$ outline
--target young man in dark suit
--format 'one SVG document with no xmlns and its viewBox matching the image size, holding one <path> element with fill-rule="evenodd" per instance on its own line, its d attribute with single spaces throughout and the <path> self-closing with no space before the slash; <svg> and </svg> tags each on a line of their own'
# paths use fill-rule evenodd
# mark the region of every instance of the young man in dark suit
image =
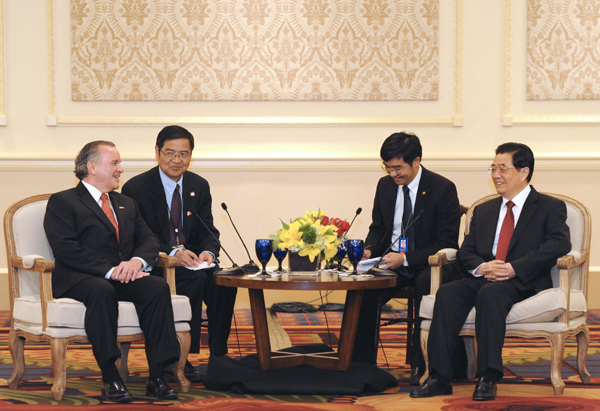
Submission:
<svg viewBox="0 0 600 411">
<path fill-rule="evenodd" d="M 529 184 L 534 170 L 534 156 L 529 147 L 518 143 L 504 143 L 497 148 L 494 163 L 488 168 L 499 197 L 475 207 L 470 225 L 470 231 L 458 252 L 458 263 L 466 276 L 462 280 L 443 285 L 437 293 L 428 343 L 429 376 L 423 385 L 411 392 L 410 397 L 418 398 L 452 394 L 450 360 L 461 329 L 471 309 L 476 308 L 476 337 L 478 342 L 477 365 L 479 378 L 473 396 L 473 400 L 482 401 L 495 399 L 497 389 L 496 384 L 503 376 L 502 348 L 506 329 L 506 318 L 513 305 L 545 289 L 552 287 L 551 270 L 559 257 L 568 253 L 571 247 L 569 229 L 566 223 L 567 211 L 564 202 L 550 196 L 539 193 Z"/>
<path fill-rule="evenodd" d="M 444 248 L 457 248 L 461 213 L 456 187 L 451 181 L 421 166 L 422 148 L 417 135 L 401 132 L 390 135 L 384 142 L 380 151 L 383 169 L 388 175 L 380 179 L 377 187 L 369 232 L 365 242 L 365 258 L 384 256 L 385 267 L 398 273 L 396 291 L 414 284 L 416 310 L 418 314 L 422 296 L 430 293 L 430 270 L 427 258 Z M 353 357 L 353 361 L 376 364 L 377 350 L 377 307 L 380 296 L 388 295 L 391 290 L 366 290 L 363 296 Z M 411 365 L 410 384 L 417 385 L 425 370 L 425 361 L 420 349 L 420 321 L 417 316 L 414 326 L 413 344 L 409 361 Z M 407 251 L 398 250 L 398 242 L 387 252 L 389 248 L 398 237 L 408 238 Z M 451 280 L 451 273 L 444 273 L 444 281 Z"/>
<path fill-rule="evenodd" d="M 178 258 L 180 264 L 176 269 L 176 281 L 177 293 L 188 296 L 192 309 L 190 353 L 199 353 L 202 315 L 202 301 L 207 304 L 209 347 L 212 356 L 222 356 L 227 354 L 227 341 L 229 336 L 237 289 L 230 287 L 222 287 L 213 283 L 213 276 L 217 268 L 196 271 L 192 268 L 203 262 L 210 264 L 216 261 L 221 246 L 199 220 L 199 216 L 215 237 L 219 238 L 219 231 L 213 226 L 212 207 L 212 199 L 208 182 L 197 174 L 187 171 L 190 164 L 194 147 L 194 139 L 191 133 L 184 128 L 175 125 L 163 128 L 157 136 L 155 150 L 158 166 L 129 180 L 123 187 L 122 193 L 133 198 L 137 203 L 144 220 L 160 240 L 160 251 Z M 188 362 L 185 369 L 186 377 L 192 381 L 199 381 L 203 376 Z M 157 268 L 152 274 L 162 275 L 162 271 Z"/>
<path fill-rule="evenodd" d="M 76 158 L 76 176 L 82 181 L 74 188 L 53 194 L 48 201 L 44 224 L 45 231 L 54 255 L 56 265 L 52 277 L 53 296 L 57 298 L 72 298 L 86 305 L 85 330 L 102 373 L 102 400 L 127 402 L 133 399 L 119 375 L 115 362 L 121 355 L 117 342 L 118 300 L 134 302 L 145 338 L 146 354 L 151 372 L 146 387 L 146 394 L 163 399 L 177 399 L 177 394 L 164 379 L 164 368 L 178 360 L 179 354 L 169 287 L 165 281 L 146 272 L 155 264 L 159 249 L 159 241 L 145 223 L 134 201 L 127 197 L 113 191 L 119 187 L 119 178 L 123 170 L 119 153 L 112 142 L 96 141 L 86 144 Z"/>
</svg>

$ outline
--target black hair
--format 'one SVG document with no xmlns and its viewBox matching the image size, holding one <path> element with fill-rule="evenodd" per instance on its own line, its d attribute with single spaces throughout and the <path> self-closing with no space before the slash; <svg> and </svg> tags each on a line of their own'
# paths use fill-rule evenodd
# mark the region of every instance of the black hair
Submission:
<svg viewBox="0 0 600 411">
<path fill-rule="evenodd" d="M 380 151 L 380 157 L 385 162 L 396 158 L 401 159 L 406 163 L 412 166 L 413 162 L 417 157 L 422 158 L 422 149 L 419 138 L 411 133 L 401 132 L 390 135 L 384 142 Z"/>
<path fill-rule="evenodd" d="M 190 144 L 191 152 L 194 148 L 194 138 L 192 134 L 186 129 L 182 127 L 175 125 L 171 125 L 163 128 L 159 133 L 156 140 L 156 147 L 157 145 L 160 151 L 164 145 L 165 141 L 177 139 L 188 139 Z"/>
<path fill-rule="evenodd" d="M 495 151 L 496 155 L 500 154 L 511 153 L 513 166 L 518 170 L 527 167 L 529 168 L 529 174 L 527 178 L 528 182 L 530 182 L 533 174 L 535 161 L 534 156 L 532 151 L 527 145 L 513 142 L 510 142 L 499 145 Z"/>
</svg>

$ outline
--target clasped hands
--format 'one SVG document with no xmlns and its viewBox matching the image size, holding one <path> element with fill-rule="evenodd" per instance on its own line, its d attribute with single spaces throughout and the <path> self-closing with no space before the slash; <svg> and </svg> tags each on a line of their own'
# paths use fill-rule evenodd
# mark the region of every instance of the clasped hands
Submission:
<svg viewBox="0 0 600 411">
<path fill-rule="evenodd" d="M 194 267 L 204 262 L 205 262 L 209 265 L 213 263 L 213 258 L 211 254 L 203 252 L 198 255 L 191 251 L 186 249 L 176 252 L 175 256 L 178 260 L 178 265 L 186 267 Z"/>
<path fill-rule="evenodd" d="M 119 281 L 122 283 L 127 283 L 135 280 L 149 275 L 149 273 L 142 271 L 143 265 L 142 261 L 138 259 L 134 259 L 127 261 L 122 261 L 118 266 L 114 267 L 110 277 L 112 280 Z"/>
<path fill-rule="evenodd" d="M 511 278 L 515 277 L 516 274 L 511 264 L 503 261 L 497 260 L 492 260 L 481 265 L 477 270 L 475 274 L 484 276 L 488 281 L 494 282 L 505 281 Z"/>
</svg>

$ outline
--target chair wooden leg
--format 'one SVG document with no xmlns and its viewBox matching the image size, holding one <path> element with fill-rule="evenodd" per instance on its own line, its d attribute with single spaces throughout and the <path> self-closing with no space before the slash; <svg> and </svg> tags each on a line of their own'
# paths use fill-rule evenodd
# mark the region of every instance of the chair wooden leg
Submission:
<svg viewBox="0 0 600 411">
<path fill-rule="evenodd" d="M 66 352 L 68 344 L 68 339 L 54 338 L 51 341 L 51 355 L 54 378 L 54 383 L 51 391 L 55 400 L 60 401 L 62 398 L 66 389 Z"/>
<path fill-rule="evenodd" d="M 13 364 L 13 373 L 11 377 L 8 381 L 8 385 L 10 389 L 18 389 L 19 385 L 24 374 L 25 369 L 24 354 L 24 347 L 25 339 L 21 337 L 16 337 L 16 334 L 14 330 L 9 331 L 9 350 L 12 358 Z"/>
<path fill-rule="evenodd" d="M 587 324 L 584 329 L 580 331 L 577 335 L 577 364 L 578 372 L 583 384 L 590 384 L 591 380 L 591 376 L 586 367 L 586 360 L 590 337 L 589 330 Z"/>
<path fill-rule="evenodd" d="M 429 372 L 428 354 L 427 347 L 427 343 L 429 334 L 429 330 L 421 329 L 420 336 L 420 343 L 422 352 L 424 357 L 426 368 L 426 369 L 425 373 L 421 379 L 420 384 L 421 384 L 428 378 Z"/>
<path fill-rule="evenodd" d="M 128 381 L 129 372 L 128 365 L 128 357 L 130 349 L 131 342 L 120 342 L 119 346 L 121 353 L 121 357 L 117 361 L 117 365 L 120 375 L 124 382 Z"/>
<path fill-rule="evenodd" d="M 551 382 L 554 390 L 554 394 L 558 396 L 562 395 L 565 387 L 564 380 L 563 382 L 561 372 L 562 362 L 564 357 L 565 337 L 565 333 L 553 333 L 548 337 L 551 347 Z"/>
<path fill-rule="evenodd" d="M 476 339 L 471 336 L 466 336 L 463 338 L 464 342 L 468 361 L 466 375 L 469 380 L 475 378 L 477 371 L 477 346 Z"/>
<path fill-rule="evenodd" d="M 188 392 L 190 388 L 191 384 L 189 380 L 185 376 L 184 369 L 187 359 L 189 352 L 191 341 L 191 337 L 189 331 L 183 332 L 177 332 L 177 338 L 179 342 L 180 346 L 180 358 L 177 364 L 176 369 L 175 376 L 180 386 L 180 391 L 184 393 Z"/>
</svg>

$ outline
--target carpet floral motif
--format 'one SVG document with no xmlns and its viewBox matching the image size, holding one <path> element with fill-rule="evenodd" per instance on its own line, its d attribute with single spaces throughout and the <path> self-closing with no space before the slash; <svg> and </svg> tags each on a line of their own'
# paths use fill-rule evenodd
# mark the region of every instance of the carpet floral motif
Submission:
<svg viewBox="0 0 600 411">
<path fill-rule="evenodd" d="M 72 52 L 71 67 L 72 101 L 212 100 L 438 100 L 438 56 L 439 0 L 108 0 L 71 0 Z"/>
</svg>

